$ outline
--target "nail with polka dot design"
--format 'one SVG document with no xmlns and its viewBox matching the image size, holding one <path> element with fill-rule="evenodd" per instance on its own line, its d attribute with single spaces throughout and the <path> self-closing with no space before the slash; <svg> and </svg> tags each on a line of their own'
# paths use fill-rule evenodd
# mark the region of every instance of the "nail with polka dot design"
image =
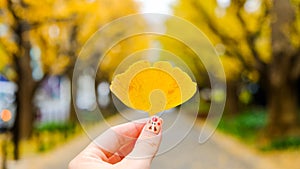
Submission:
<svg viewBox="0 0 300 169">
<path fill-rule="evenodd" d="M 150 131 L 156 134 L 158 134 L 160 131 L 162 126 L 163 120 L 157 116 L 154 116 L 150 118 L 147 123 L 146 130 Z"/>
</svg>

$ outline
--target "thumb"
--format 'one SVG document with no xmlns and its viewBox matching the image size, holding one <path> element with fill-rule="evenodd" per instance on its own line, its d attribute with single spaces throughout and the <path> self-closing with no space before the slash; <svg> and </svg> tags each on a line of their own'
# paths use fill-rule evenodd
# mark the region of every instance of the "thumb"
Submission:
<svg viewBox="0 0 300 169">
<path fill-rule="evenodd" d="M 163 121 L 160 117 L 155 116 L 148 120 L 148 121 L 141 132 L 139 137 L 138 138 L 134 147 L 130 154 L 124 159 L 124 163 L 129 163 L 145 165 L 150 166 L 151 163 L 159 148 L 161 142 L 162 136 L 162 125 Z M 145 168 L 147 167 L 140 166 L 140 168 Z"/>
</svg>

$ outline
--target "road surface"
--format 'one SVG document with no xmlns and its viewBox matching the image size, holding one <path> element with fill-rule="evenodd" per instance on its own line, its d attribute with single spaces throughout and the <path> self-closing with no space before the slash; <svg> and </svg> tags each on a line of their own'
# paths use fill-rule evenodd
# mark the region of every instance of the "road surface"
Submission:
<svg viewBox="0 0 300 169">
<path fill-rule="evenodd" d="M 274 166 L 270 160 L 265 158 L 258 153 L 241 144 L 237 141 L 230 137 L 220 133 L 215 133 L 211 139 L 204 144 L 199 144 L 198 139 L 201 128 L 201 122 L 197 120 L 187 137 L 175 147 L 169 151 L 161 154 L 154 159 L 152 169 L 276 169 L 277 166 Z M 9 165 L 8 169 L 66 169 L 70 160 L 74 158 L 90 141 L 89 137 L 86 135 L 82 135 L 49 153 L 24 159 L 17 162 L 9 162 Z M 104 122 L 89 131 L 90 135 L 93 137 L 97 136 L 107 128 L 107 126 Z M 125 120 L 120 116 L 116 116 L 109 119 L 110 122 L 116 124 L 121 123 Z M 176 134 L 168 135 L 168 139 L 176 138 Z M 180 130 L 179 126 L 178 130 Z"/>
</svg>

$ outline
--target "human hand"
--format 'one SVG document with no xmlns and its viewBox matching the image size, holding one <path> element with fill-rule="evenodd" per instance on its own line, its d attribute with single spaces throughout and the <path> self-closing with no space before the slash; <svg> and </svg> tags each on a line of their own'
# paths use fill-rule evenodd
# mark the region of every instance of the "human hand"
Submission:
<svg viewBox="0 0 300 169">
<path fill-rule="evenodd" d="M 162 119 L 157 117 L 153 117 L 149 119 L 141 121 L 138 121 L 122 124 L 111 128 L 106 131 L 97 138 L 85 149 L 76 157 L 71 161 L 69 165 L 69 169 L 150 169 L 151 162 L 158 150 L 161 141 L 162 135 Z"/>
</svg>

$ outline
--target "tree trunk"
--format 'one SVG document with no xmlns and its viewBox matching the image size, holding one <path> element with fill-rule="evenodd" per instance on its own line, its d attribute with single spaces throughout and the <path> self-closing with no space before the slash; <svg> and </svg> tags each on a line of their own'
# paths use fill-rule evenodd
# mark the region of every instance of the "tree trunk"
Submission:
<svg viewBox="0 0 300 169">
<path fill-rule="evenodd" d="M 24 49 L 24 55 L 21 57 L 16 58 L 16 64 L 18 71 L 19 78 L 18 81 L 18 87 L 17 98 L 18 96 L 17 109 L 18 117 L 16 123 L 19 123 L 18 127 L 20 138 L 28 138 L 30 135 L 32 131 L 33 127 L 34 111 L 33 102 L 32 102 L 35 89 L 35 82 L 32 77 L 32 73 L 30 65 L 30 58 L 28 49 Z"/>
<path fill-rule="evenodd" d="M 299 123 L 297 99 L 297 84 L 296 86 L 297 79 L 291 77 L 291 73 L 293 66 L 293 57 L 295 57 L 295 52 L 297 51 L 291 44 L 289 37 L 289 29 L 291 25 L 295 20 L 295 10 L 292 6 L 291 2 L 287 0 L 273 0 L 273 7 L 272 14 L 273 20 L 271 24 L 272 32 L 272 55 L 273 55 L 271 63 L 268 66 L 268 74 L 265 80 L 267 80 L 268 100 L 268 109 L 269 113 L 268 120 L 268 132 L 269 136 L 274 137 L 284 136 L 299 135 Z"/>
<path fill-rule="evenodd" d="M 70 120 L 72 123 L 76 123 L 79 122 L 79 118 L 78 120 L 75 107 L 76 106 L 73 97 L 74 97 L 73 94 L 73 89 L 74 91 L 77 87 L 77 84 L 73 84 L 73 73 L 74 69 L 72 68 L 67 71 L 67 76 L 68 76 L 71 83 L 71 90 L 70 88 L 71 92 L 70 90 L 71 97 L 70 110 Z"/>
<path fill-rule="evenodd" d="M 239 100 L 237 91 L 238 87 L 238 82 L 228 82 L 227 85 L 227 96 L 225 108 L 225 112 L 230 115 L 236 115 L 239 111 Z"/>
<path fill-rule="evenodd" d="M 295 136 L 300 134 L 299 127 L 299 120 L 297 102 L 298 102 L 297 97 L 297 92 L 296 90 L 297 88 L 295 83 L 289 81 L 285 81 L 279 86 L 278 86 L 270 84 L 270 88 L 268 96 L 268 109 L 269 113 L 268 120 L 268 130 L 269 136 L 275 138 L 275 137 L 286 136 Z"/>
<path fill-rule="evenodd" d="M 18 74 L 18 82 L 17 80 L 18 90 L 16 96 L 17 96 L 16 103 L 17 108 L 17 112 L 15 122 L 13 129 L 13 134 L 14 154 L 14 159 L 17 160 L 19 159 L 19 143 L 20 139 L 25 139 L 29 137 L 32 131 L 33 127 L 33 117 L 34 119 L 33 110 L 33 105 L 32 100 L 35 89 L 35 85 L 34 81 L 32 77 L 32 73 L 30 65 L 29 47 L 22 52 L 24 52 L 24 56 L 20 57 L 16 56 L 14 58 L 16 66 L 16 70 Z"/>
<path fill-rule="evenodd" d="M 28 36 L 25 32 L 29 29 L 29 25 L 18 17 L 13 9 L 13 1 L 7 1 L 8 5 L 7 4 L 8 9 L 11 13 L 14 19 L 16 24 L 14 28 L 14 32 L 16 37 L 16 41 L 18 45 L 19 51 L 14 56 L 14 61 L 18 78 L 17 84 L 18 86 L 18 90 L 16 94 L 16 107 L 17 105 L 16 117 L 14 126 L 12 130 L 13 134 L 13 138 L 12 138 L 14 146 L 14 159 L 17 160 L 19 159 L 19 142 L 21 138 L 28 138 L 32 130 L 33 126 L 32 121 L 33 123 L 33 105 L 32 100 L 35 87 L 34 81 L 32 77 L 32 73 L 30 63 L 30 57 L 29 53 L 30 47 Z"/>
<path fill-rule="evenodd" d="M 17 127 L 16 129 L 18 134 L 21 139 L 25 139 L 29 137 L 32 131 L 33 127 L 34 112 L 33 99 L 34 94 L 37 84 L 34 80 L 32 76 L 32 69 L 30 64 L 31 62 L 30 54 L 30 50 L 31 46 L 29 40 L 29 33 L 28 31 L 30 27 L 26 22 L 22 22 L 16 15 L 17 24 L 15 32 L 18 37 L 18 42 L 19 50 L 18 54 L 14 56 L 14 60 L 18 77 L 17 86 L 18 84 L 17 99 L 17 112 L 18 114 L 16 119 Z"/>
</svg>

